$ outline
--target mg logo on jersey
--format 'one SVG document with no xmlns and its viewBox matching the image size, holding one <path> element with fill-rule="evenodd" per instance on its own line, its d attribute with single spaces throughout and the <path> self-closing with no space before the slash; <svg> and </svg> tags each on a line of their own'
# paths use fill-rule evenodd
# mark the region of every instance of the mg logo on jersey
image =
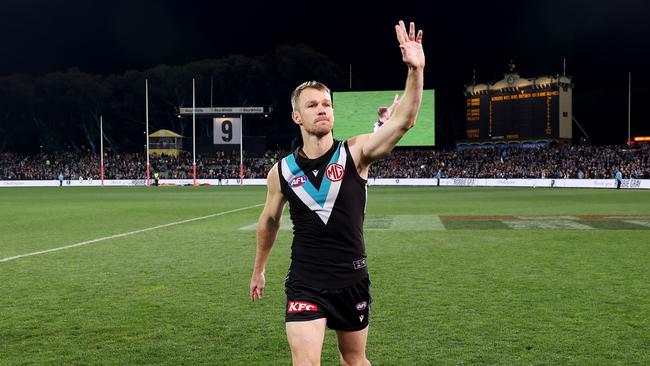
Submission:
<svg viewBox="0 0 650 366">
<path fill-rule="evenodd" d="M 306 311 L 318 311 L 318 307 L 312 303 L 300 301 L 290 301 L 288 304 L 288 313 L 296 313 Z"/>
<path fill-rule="evenodd" d="M 344 168 L 342 165 L 335 163 L 331 163 L 326 169 L 326 175 L 329 180 L 334 182 L 342 180 L 344 176 Z"/>
<path fill-rule="evenodd" d="M 307 182 L 307 177 L 303 175 L 304 176 L 299 176 L 292 179 L 290 183 L 289 183 L 292 188 L 298 187 Z"/>
</svg>

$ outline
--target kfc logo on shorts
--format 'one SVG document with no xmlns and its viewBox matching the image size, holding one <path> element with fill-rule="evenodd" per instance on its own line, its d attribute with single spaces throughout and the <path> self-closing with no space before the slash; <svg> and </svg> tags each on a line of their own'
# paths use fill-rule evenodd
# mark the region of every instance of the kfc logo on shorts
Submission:
<svg viewBox="0 0 650 366">
<path fill-rule="evenodd" d="M 359 302 L 361 303 L 356 304 L 355 308 L 359 311 L 364 311 L 362 310 L 366 309 L 368 303 L 365 301 Z"/>
<path fill-rule="evenodd" d="M 292 188 L 298 187 L 307 182 L 307 177 L 303 175 L 304 176 L 299 176 L 292 179 L 290 183 L 289 183 Z"/>
<path fill-rule="evenodd" d="M 288 313 L 297 313 L 305 311 L 318 311 L 318 307 L 312 303 L 299 301 L 290 301 L 288 304 Z"/>
<path fill-rule="evenodd" d="M 326 169 L 326 175 L 329 180 L 334 182 L 342 180 L 344 176 L 344 168 L 342 165 L 335 163 L 331 163 Z"/>
</svg>

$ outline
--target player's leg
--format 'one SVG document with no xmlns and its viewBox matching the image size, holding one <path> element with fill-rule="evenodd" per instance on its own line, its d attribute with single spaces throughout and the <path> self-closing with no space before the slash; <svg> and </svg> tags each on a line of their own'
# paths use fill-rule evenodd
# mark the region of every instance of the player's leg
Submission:
<svg viewBox="0 0 650 366">
<path fill-rule="evenodd" d="M 370 364 L 366 356 L 366 347 L 370 314 L 370 310 L 372 299 L 370 293 L 370 280 L 367 278 L 349 287 L 343 289 L 337 290 L 335 295 L 330 298 L 335 310 L 334 315 L 328 321 L 328 326 L 336 331 L 341 364 L 347 366 L 354 366 L 361 365 L 366 366 Z"/>
<path fill-rule="evenodd" d="M 294 366 L 315 366 L 320 365 L 321 352 L 325 333 L 326 323 L 326 318 L 304 321 L 292 321 L 286 322 L 286 332 L 292 355 L 292 361 Z"/>
<path fill-rule="evenodd" d="M 368 366 L 372 364 L 367 359 L 365 353 L 369 326 L 364 328 L 364 329 L 356 331 L 342 331 L 340 330 L 336 331 L 340 356 L 341 365 L 346 366 Z"/>
</svg>

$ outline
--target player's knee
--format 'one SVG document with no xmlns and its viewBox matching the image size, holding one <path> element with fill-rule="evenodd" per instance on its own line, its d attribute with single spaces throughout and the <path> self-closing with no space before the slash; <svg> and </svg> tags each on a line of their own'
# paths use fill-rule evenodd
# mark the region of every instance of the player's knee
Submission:
<svg viewBox="0 0 650 366">
<path fill-rule="evenodd" d="M 292 361 L 293 366 L 320 366 L 320 354 L 304 355 L 304 354 L 300 356 L 293 354 L 292 357 Z"/>
<path fill-rule="evenodd" d="M 340 362 L 341 366 L 350 366 L 349 363 L 347 363 L 345 359 L 344 359 L 342 354 L 339 354 L 340 358 Z"/>
<path fill-rule="evenodd" d="M 301 360 L 293 363 L 294 366 L 320 366 L 320 361 L 316 360 Z"/>
<path fill-rule="evenodd" d="M 371 364 L 369 360 L 364 356 L 366 355 L 348 354 L 340 354 L 340 362 L 342 366 L 371 366 Z"/>
</svg>

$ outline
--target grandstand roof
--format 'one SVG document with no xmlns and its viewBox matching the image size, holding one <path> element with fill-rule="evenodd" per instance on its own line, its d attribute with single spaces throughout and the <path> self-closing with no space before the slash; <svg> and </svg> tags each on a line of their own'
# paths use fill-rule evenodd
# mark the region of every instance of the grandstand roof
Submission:
<svg viewBox="0 0 650 366">
<path fill-rule="evenodd" d="M 540 87 L 546 87 L 552 84 L 571 84 L 572 82 L 570 77 L 558 75 L 552 76 L 541 76 L 531 79 L 520 77 L 519 73 L 509 73 L 504 75 L 504 78 L 493 83 L 470 85 L 466 87 L 466 93 L 477 93 L 489 91 L 501 91 L 506 90 L 509 88 L 522 88 L 539 86 Z"/>
<path fill-rule="evenodd" d="M 149 137 L 184 137 L 172 131 L 164 129 L 161 129 L 149 135 Z"/>
</svg>

